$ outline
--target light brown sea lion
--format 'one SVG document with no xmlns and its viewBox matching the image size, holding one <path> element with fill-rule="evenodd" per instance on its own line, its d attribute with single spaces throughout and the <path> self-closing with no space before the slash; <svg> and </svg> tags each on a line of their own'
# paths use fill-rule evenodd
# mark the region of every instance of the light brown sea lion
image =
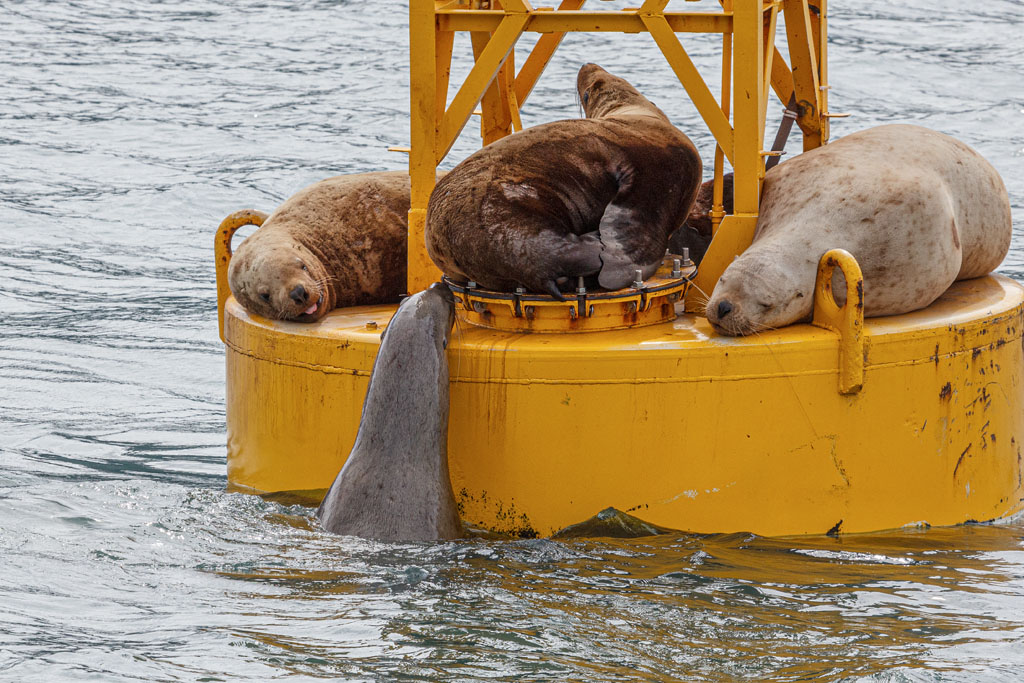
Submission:
<svg viewBox="0 0 1024 683">
<path fill-rule="evenodd" d="M 309 186 L 286 200 L 257 231 L 242 242 L 230 262 L 228 281 L 234 297 L 249 311 L 268 318 L 312 322 L 337 307 L 395 302 L 406 288 L 407 217 L 410 206 L 410 181 L 407 172 L 396 172 L 378 172 L 332 177 Z"/>
<path fill-rule="evenodd" d="M 997 171 L 973 149 L 949 136 L 914 125 L 886 125 L 855 133 L 778 165 L 765 175 L 758 222 L 752 245 L 726 268 L 708 302 L 706 316 L 719 333 L 740 335 L 810 319 L 817 268 L 821 256 L 833 247 L 847 250 L 857 259 L 864 276 L 865 316 L 898 315 L 928 306 L 955 281 L 982 276 L 997 268 L 1009 249 L 1012 227 L 1008 193 Z"/>
<path fill-rule="evenodd" d="M 354 447 L 316 513 L 325 529 L 335 533 L 391 541 L 421 541 L 453 539 L 464 535 L 449 477 L 447 450 L 449 403 L 449 372 L 446 349 L 454 319 L 454 298 L 446 286 L 439 283 L 404 300 L 385 330 L 373 368 Z"/>
<path fill-rule="evenodd" d="M 661 263 L 670 234 L 684 222 L 700 183 L 702 163 L 692 142 L 669 122 L 667 116 L 626 81 L 591 63 L 579 71 L 577 88 L 587 119 L 557 121 L 526 129 L 486 146 L 460 163 L 436 186 L 429 201 L 426 236 L 428 254 L 447 275 L 459 281 L 474 281 L 489 289 L 509 291 L 518 286 L 560 297 L 559 290 L 571 289 L 579 276 L 590 277 L 606 289 L 618 289 L 633 281 L 638 269 L 648 278 Z"/>
</svg>

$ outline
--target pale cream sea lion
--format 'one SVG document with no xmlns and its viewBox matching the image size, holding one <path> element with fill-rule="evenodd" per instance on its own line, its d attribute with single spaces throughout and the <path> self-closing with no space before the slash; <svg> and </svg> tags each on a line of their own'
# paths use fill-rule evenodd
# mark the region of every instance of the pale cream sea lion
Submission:
<svg viewBox="0 0 1024 683">
<path fill-rule="evenodd" d="M 303 189 L 284 202 L 257 231 L 243 241 L 231 259 L 227 280 L 233 295 L 247 310 L 267 318 L 311 322 L 319 319 L 332 309 L 349 306 L 394 302 L 404 293 L 406 285 L 407 217 L 410 206 L 410 181 L 407 172 L 377 172 L 328 178 Z"/>
<path fill-rule="evenodd" d="M 982 276 L 997 268 L 1009 250 L 1012 227 L 1008 193 L 997 171 L 972 148 L 946 135 L 914 125 L 885 125 L 853 134 L 780 164 L 765 175 L 759 220 L 752 245 L 725 269 L 707 304 L 706 316 L 719 333 L 741 335 L 811 319 L 817 264 L 824 253 L 837 247 L 849 251 L 857 260 L 864 274 L 865 316 L 897 315 L 928 306 L 955 281 Z"/>
<path fill-rule="evenodd" d="M 692 142 L 670 123 L 666 115 L 627 82 L 589 63 L 579 71 L 577 89 L 587 118 L 552 122 L 523 130 L 486 146 L 460 163 L 434 188 L 428 207 L 426 238 L 428 254 L 445 274 L 459 281 L 474 281 L 491 290 L 510 291 L 519 286 L 534 292 L 549 292 L 558 297 L 582 276 L 607 289 L 620 289 L 634 280 L 638 269 L 648 278 L 661 263 L 670 234 L 684 222 L 700 183 L 702 163 Z"/>
<path fill-rule="evenodd" d="M 449 402 L 449 372 L 446 349 L 454 320 L 454 297 L 445 285 L 439 283 L 404 300 L 385 330 L 373 369 L 353 450 L 316 512 L 324 528 L 335 533 L 389 541 L 425 541 L 455 539 L 464 535 L 450 481 L 447 454 Z"/>
</svg>

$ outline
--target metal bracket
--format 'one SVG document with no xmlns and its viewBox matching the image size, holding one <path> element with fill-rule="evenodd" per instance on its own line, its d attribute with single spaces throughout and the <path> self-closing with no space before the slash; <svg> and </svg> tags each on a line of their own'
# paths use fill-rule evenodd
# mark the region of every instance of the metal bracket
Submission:
<svg viewBox="0 0 1024 683">
<path fill-rule="evenodd" d="M 232 254 L 231 244 L 233 236 L 237 230 L 246 225 L 261 226 L 269 215 L 263 212 L 250 209 L 246 209 L 233 213 L 223 220 L 218 229 L 215 238 L 215 262 L 218 305 L 218 329 L 221 340 L 226 343 L 223 324 L 224 314 L 224 306 L 228 297 L 231 293 L 228 283 L 227 274 Z"/>
<path fill-rule="evenodd" d="M 860 391 L 864 381 L 864 352 L 865 346 L 863 332 L 864 323 L 863 274 L 858 264 L 850 253 L 841 249 L 833 249 L 824 254 L 819 263 L 814 295 L 813 325 L 836 332 L 839 336 L 839 393 L 852 394 Z M 846 298 L 842 307 L 837 303 L 832 287 L 833 274 L 837 266 L 843 274 L 846 282 Z"/>
</svg>

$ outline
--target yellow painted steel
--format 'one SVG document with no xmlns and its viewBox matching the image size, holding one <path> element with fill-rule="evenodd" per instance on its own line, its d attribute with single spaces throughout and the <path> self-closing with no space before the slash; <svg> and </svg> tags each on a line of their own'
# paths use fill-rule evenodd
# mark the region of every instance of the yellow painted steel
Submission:
<svg viewBox="0 0 1024 683">
<path fill-rule="evenodd" d="M 813 325 L 831 330 L 839 335 L 839 392 L 845 394 L 854 393 L 863 387 L 864 367 L 864 285 L 861 270 L 852 255 L 841 249 L 834 249 L 826 253 L 821 259 L 816 280 Z M 833 274 L 838 267 L 844 276 L 845 287 L 840 304 L 833 291 Z"/>
<path fill-rule="evenodd" d="M 268 216 L 265 212 L 248 209 L 235 212 L 223 220 L 218 229 L 215 239 L 215 247 L 216 281 L 218 305 L 218 329 L 221 340 L 225 342 L 224 329 L 224 310 L 227 299 L 231 294 L 227 277 L 228 266 L 232 255 L 231 245 L 233 236 L 238 229 L 247 225 L 261 226 Z"/>
<path fill-rule="evenodd" d="M 667 255 L 661 268 L 650 278 L 624 290 L 587 292 L 586 288 L 577 288 L 575 295 L 567 294 L 565 302 L 546 295 L 529 294 L 521 289 L 513 293 L 494 292 L 445 280 L 456 294 L 458 319 L 468 324 L 516 333 L 533 332 L 578 333 L 623 329 L 666 322 L 676 317 L 675 304 L 683 299 L 686 288 L 696 269 L 692 262 L 675 255 Z"/>
<path fill-rule="evenodd" d="M 902 316 L 866 320 L 863 327 L 863 381 L 859 392 L 839 393 L 843 343 L 835 332 L 810 325 L 797 325 L 747 338 L 720 338 L 702 317 L 686 315 L 659 325 L 590 334 L 516 334 L 463 324 L 455 330 L 448 352 L 452 376 L 449 445 L 451 475 L 464 520 L 480 526 L 519 535 L 548 534 L 611 505 L 659 525 L 700 532 L 748 531 L 770 535 L 868 531 L 921 523 L 944 525 L 997 518 L 1021 510 L 1023 498 L 1021 451 L 1024 428 L 1024 352 L 1021 335 L 1024 288 L 1005 277 L 993 276 L 957 283 L 929 309 Z M 333 480 L 353 444 L 374 355 L 394 306 L 360 307 L 333 312 L 317 324 L 290 323 L 253 318 L 230 297 L 226 303 L 228 476 L 232 484 L 262 491 L 323 490 Z"/>
</svg>

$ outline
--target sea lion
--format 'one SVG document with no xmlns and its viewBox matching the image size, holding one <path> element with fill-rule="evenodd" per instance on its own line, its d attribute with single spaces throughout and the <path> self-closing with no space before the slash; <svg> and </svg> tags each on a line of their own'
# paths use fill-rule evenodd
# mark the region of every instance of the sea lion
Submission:
<svg viewBox="0 0 1024 683">
<path fill-rule="evenodd" d="M 765 174 L 759 217 L 752 245 L 725 269 L 707 304 L 706 318 L 723 334 L 740 335 L 811 319 L 817 267 L 822 254 L 835 247 L 847 250 L 857 259 L 864 276 L 864 316 L 896 315 L 923 308 L 940 296 L 954 281 L 982 276 L 999 266 L 1009 249 L 1012 228 L 1009 198 L 999 173 L 979 154 L 955 138 L 918 126 L 893 124 L 861 131 L 782 163 Z"/>
<path fill-rule="evenodd" d="M 228 280 L 233 296 L 249 311 L 268 318 L 306 322 L 314 322 L 336 307 L 395 302 L 404 293 L 406 285 L 407 217 L 410 206 L 410 182 L 408 174 L 403 172 L 376 172 L 328 178 L 303 189 L 285 201 L 258 230 L 242 242 L 230 262 Z"/>
<path fill-rule="evenodd" d="M 674 254 L 683 254 L 683 247 L 688 249 L 691 260 L 696 264 L 700 263 L 709 246 L 713 236 L 712 223 L 710 213 L 713 207 L 713 178 L 701 184 L 695 200 L 684 225 L 674 232 L 669 239 L 668 250 Z M 723 214 L 733 214 L 733 173 L 723 174 Z"/>
<path fill-rule="evenodd" d="M 559 298 L 583 275 L 607 289 L 620 289 L 634 280 L 637 269 L 647 278 L 660 266 L 670 234 L 684 222 L 700 183 L 702 163 L 692 142 L 669 122 L 665 114 L 628 83 L 592 63 L 580 68 L 576 86 L 587 118 L 552 122 L 527 129 L 494 142 L 465 159 L 437 184 L 429 200 L 426 234 L 427 253 L 448 276 L 463 282 L 472 280 L 489 289 L 510 291 L 519 285 L 533 292 L 549 292 Z"/>
<path fill-rule="evenodd" d="M 325 529 L 335 533 L 391 541 L 420 541 L 453 539 L 464 535 L 449 477 L 447 454 L 449 402 L 449 373 L 446 349 L 454 319 L 454 297 L 445 285 L 438 283 L 404 300 L 385 330 L 373 369 L 353 449 L 316 513 Z"/>
</svg>

